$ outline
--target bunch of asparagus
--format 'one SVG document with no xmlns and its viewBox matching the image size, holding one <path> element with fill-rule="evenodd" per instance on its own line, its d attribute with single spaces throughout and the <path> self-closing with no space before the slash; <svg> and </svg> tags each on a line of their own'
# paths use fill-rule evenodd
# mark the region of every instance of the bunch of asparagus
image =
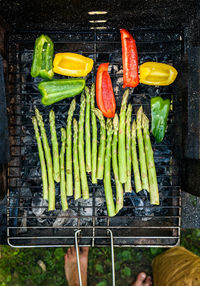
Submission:
<svg viewBox="0 0 200 286">
<path fill-rule="evenodd" d="M 125 184 L 125 192 L 132 192 L 131 175 L 133 165 L 133 169 L 135 188 L 137 193 L 143 189 L 147 190 L 150 194 L 150 200 L 151 204 L 159 205 L 159 196 L 156 172 L 151 142 L 149 132 L 149 121 L 143 110 L 141 105 L 137 113 L 136 121 L 134 120 L 131 127 L 132 107 L 130 103 L 127 108 L 127 102 L 129 94 L 128 88 L 123 95 L 120 113 L 120 117 L 119 122 L 117 114 L 115 116 L 113 120 L 113 125 L 109 118 L 106 125 L 107 135 L 107 139 L 105 155 L 104 185 L 107 207 L 109 217 L 110 216 L 115 216 L 123 206 L 123 184 Z M 112 165 L 116 186 L 116 207 L 114 203 L 111 184 L 111 175 L 110 177 L 111 169 L 110 165 L 111 157 L 112 153 Z M 96 110 L 94 112 L 101 122 L 102 133 L 105 128 L 105 123 L 102 115 L 100 116 L 100 111 Z M 103 152 L 99 150 L 98 161 Z M 100 144 L 104 141 L 102 137 Z M 137 155 L 139 151 L 139 161 Z M 111 149 L 111 141 L 112 143 L 112 152 Z M 137 144 L 138 146 L 138 152 L 137 151 Z"/>
<path fill-rule="evenodd" d="M 125 184 L 125 192 L 132 192 L 132 187 L 131 180 L 132 164 L 136 192 L 145 189 L 150 192 L 151 204 L 159 204 L 159 198 L 155 166 L 149 133 L 149 123 L 148 119 L 143 112 L 142 107 L 138 110 L 136 121 L 134 120 L 131 127 L 132 108 L 131 104 L 127 105 L 129 90 L 127 89 L 123 96 L 119 118 L 116 113 L 113 120 L 107 119 L 106 123 L 104 117 L 99 109 L 95 108 L 95 87 L 93 83 L 90 91 L 87 86 L 81 96 L 79 120 L 73 119 L 76 103 L 74 98 L 69 106 L 66 128 L 61 128 L 61 147 L 59 152 L 55 121 L 55 114 L 52 109 L 49 114 L 49 121 L 51 136 L 52 153 L 50 149 L 46 133 L 42 116 L 37 108 L 35 110 L 35 115 L 32 119 L 33 124 L 38 147 L 41 168 L 43 187 L 43 198 L 49 201 L 49 210 L 55 210 L 55 182 L 60 183 L 60 192 L 62 207 L 63 211 L 68 209 L 67 196 L 74 196 L 75 200 L 80 198 L 82 193 L 83 199 L 89 199 L 89 191 L 87 177 L 87 173 L 91 174 L 92 183 L 97 185 L 97 180 L 103 180 L 108 214 L 110 216 L 116 215 L 123 207 L 123 184 Z M 111 161 L 116 185 L 116 206 L 114 202 L 111 181 Z M 100 124 L 100 134 L 99 147 L 97 143 L 97 117 Z M 138 140 L 139 162 L 137 156 L 137 142 Z M 73 138 L 72 135 L 72 121 L 73 123 Z M 90 131 L 92 128 L 92 137 Z"/>
<path fill-rule="evenodd" d="M 72 196 L 73 194 L 75 199 L 81 198 L 81 189 L 82 193 L 83 199 L 89 199 L 89 191 L 86 172 L 92 172 L 92 182 L 97 183 L 96 173 L 97 167 L 97 128 L 96 117 L 90 109 L 94 109 L 95 86 L 92 84 L 91 92 L 86 86 L 85 91 L 86 97 L 82 92 L 79 119 L 78 124 L 75 118 L 73 120 L 73 144 L 72 141 L 72 120 L 76 104 L 75 98 L 73 99 L 69 107 L 66 128 L 61 128 L 61 142 L 60 155 L 59 152 L 55 121 L 55 114 L 53 110 L 50 111 L 49 116 L 49 120 L 52 148 L 52 152 L 51 152 L 44 125 L 43 118 L 38 109 L 35 107 L 35 116 L 32 117 L 32 122 L 34 127 L 36 140 L 37 142 L 41 169 L 43 188 L 43 198 L 49 201 L 48 208 L 50 210 L 55 210 L 55 182 L 60 183 L 60 191 L 62 207 L 63 211 L 68 209 L 67 196 Z M 90 113 L 92 118 L 92 132 L 93 138 L 91 147 L 90 128 Z M 86 164 L 85 161 L 84 140 L 86 143 Z M 74 189 L 73 186 L 73 173 L 74 175 Z M 85 134 L 85 141 L 84 138 L 84 132 Z M 72 162 L 72 156 L 73 158 L 73 165 Z"/>
<path fill-rule="evenodd" d="M 150 194 L 150 200 L 151 204 L 159 205 L 159 196 L 156 171 L 154 160 L 152 147 L 150 139 L 149 130 L 149 121 L 146 115 L 144 114 L 142 105 L 137 112 L 136 121 L 133 119 L 132 128 L 130 128 L 132 108 L 129 103 L 128 107 L 126 111 L 126 107 L 128 96 L 128 90 L 126 90 L 123 96 L 120 114 L 119 139 L 118 151 L 119 171 L 119 180 L 121 183 L 125 183 L 125 192 L 132 192 L 131 183 L 131 162 L 132 160 L 135 188 L 137 193 L 143 189 L 147 190 Z M 136 144 L 138 143 L 139 159 L 138 163 L 137 150 Z"/>
</svg>

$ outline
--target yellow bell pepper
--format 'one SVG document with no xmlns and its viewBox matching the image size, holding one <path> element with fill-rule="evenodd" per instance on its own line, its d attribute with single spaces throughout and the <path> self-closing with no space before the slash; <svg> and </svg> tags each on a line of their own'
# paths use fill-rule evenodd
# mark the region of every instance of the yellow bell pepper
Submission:
<svg viewBox="0 0 200 286">
<path fill-rule="evenodd" d="M 166 86 L 169 85 L 174 82 L 178 73 L 176 69 L 173 67 L 167 64 L 154 62 L 145 62 L 144 64 L 140 65 L 140 83 L 146 84 L 149 85 Z"/>
<path fill-rule="evenodd" d="M 78 54 L 72 53 L 58 53 L 57 55 L 56 53 L 53 63 L 53 71 L 56 73 L 67 76 L 79 77 L 83 77 L 90 73 L 93 67 L 93 61 L 92 59 Z"/>
</svg>

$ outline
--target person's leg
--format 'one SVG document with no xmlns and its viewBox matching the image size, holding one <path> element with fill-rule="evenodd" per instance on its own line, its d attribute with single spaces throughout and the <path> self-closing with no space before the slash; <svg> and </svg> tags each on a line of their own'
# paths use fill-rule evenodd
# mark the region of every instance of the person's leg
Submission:
<svg viewBox="0 0 200 286">
<path fill-rule="evenodd" d="M 71 248 L 68 248 L 67 252 L 65 255 L 65 273 L 67 281 L 69 286 L 79 286 L 78 270 L 77 265 L 76 252 L 75 247 Z M 79 254 L 80 258 L 80 265 L 81 269 L 82 281 L 83 286 L 87 286 L 87 274 L 88 260 L 88 256 L 89 248 L 87 247 L 81 247 L 80 250 Z M 150 276 L 146 277 L 146 273 L 142 272 L 140 274 L 139 272 L 137 279 L 133 284 L 132 286 L 150 286 L 152 285 L 151 278 Z"/>
<path fill-rule="evenodd" d="M 69 286 L 79 286 L 78 270 L 77 265 L 76 252 L 75 247 L 71 248 L 68 248 L 67 252 L 65 255 L 65 266 L 64 264 L 66 278 Z M 88 257 L 89 247 L 81 247 L 79 252 L 80 262 L 81 272 L 82 280 L 82 284 L 83 286 L 87 286 L 87 273 L 88 261 Z"/>
<path fill-rule="evenodd" d="M 146 274 L 143 272 L 142 272 L 138 274 L 137 279 L 133 284 L 132 286 L 151 286 L 152 284 L 151 278 L 150 276 L 146 277 Z"/>
</svg>

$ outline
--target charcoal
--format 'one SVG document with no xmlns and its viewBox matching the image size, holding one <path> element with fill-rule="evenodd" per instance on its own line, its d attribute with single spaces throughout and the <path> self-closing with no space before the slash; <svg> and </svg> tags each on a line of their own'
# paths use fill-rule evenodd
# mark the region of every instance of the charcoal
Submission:
<svg viewBox="0 0 200 286">
<path fill-rule="evenodd" d="M 119 72 L 119 68 L 118 65 L 112 65 L 112 68 L 113 72 Z M 121 70 L 122 72 L 123 74 L 123 70 Z"/>
<path fill-rule="evenodd" d="M 30 144 L 32 142 L 32 138 L 30 134 L 30 132 L 28 129 L 26 132 L 27 136 L 22 137 L 22 142 L 25 144 Z"/>
<path fill-rule="evenodd" d="M 27 197 L 31 197 L 32 195 L 29 185 L 25 182 L 22 184 L 22 187 L 20 191 L 20 194 L 22 198 Z"/>
<path fill-rule="evenodd" d="M 116 74 L 119 75 L 123 75 L 123 69 L 120 69 L 119 72 L 118 70 Z"/>
<path fill-rule="evenodd" d="M 48 201 L 47 201 L 40 197 L 34 197 L 32 200 L 32 210 L 33 214 L 37 216 L 41 216 L 44 212 L 46 207 L 47 209 L 48 205 Z"/>
<path fill-rule="evenodd" d="M 93 200 L 92 198 L 87 199 L 89 200 L 84 200 L 81 198 L 75 202 L 75 206 L 78 206 L 79 204 L 79 213 L 80 217 L 83 217 L 80 220 L 80 224 L 83 226 L 89 225 L 91 222 L 91 218 L 93 214 L 93 210 L 92 206 Z"/>
<path fill-rule="evenodd" d="M 98 208 L 104 206 L 105 202 L 105 198 L 104 195 L 103 190 L 98 189 L 95 194 L 95 206 Z"/>
<path fill-rule="evenodd" d="M 117 85 L 122 84 L 123 84 L 123 77 L 118 77 L 116 81 Z"/>
<path fill-rule="evenodd" d="M 77 226 L 77 217 L 76 219 L 77 214 L 74 210 L 70 209 L 69 209 L 65 211 L 60 211 L 58 215 L 58 216 L 53 224 L 54 229 L 55 228 L 59 228 L 61 226 L 68 225 Z"/>
<path fill-rule="evenodd" d="M 21 225 L 20 226 L 19 233 L 26 233 L 27 231 L 27 210 L 24 210 L 24 213 L 21 220 Z"/>
<path fill-rule="evenodd" d="M 151 219 L 147 217 L 150 216 L 154 216 L 154 213 L 156 208 L 155 208 L 151 205 L 149 200 L 145 200 L 144 205 L 145 206 L 144 209 L 144 216 L 147 216 L 146 220 L 147 218 L 149 219 Z M 145 220 L 145 218 L 142 219 Z"/>
</svg>

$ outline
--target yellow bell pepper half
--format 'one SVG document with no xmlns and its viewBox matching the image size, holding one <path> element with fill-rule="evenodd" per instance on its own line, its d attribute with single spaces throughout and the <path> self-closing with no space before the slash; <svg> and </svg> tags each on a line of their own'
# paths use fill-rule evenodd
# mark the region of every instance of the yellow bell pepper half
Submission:
<svg viewBox="0 0 200 286">
<path fill-rule="evenodd" d="M 83 77 L 90 73 L 93 67 L 93 60 L 90 58 L 74 53 L 58 53 L 57 55 L 56 53 L 53 63 L 53 70 L 55 73 L 67 76 L 78 77 Z"/>
<path fill-rule="evenodd" d="M 154 62 L 145 62 L 144 64 L 140 65 L 140 83 L 146 84 L 149 85 L 166 86 L 171 84 L 172 83 L 173 83 L 176 78 L 178 73 L 176 69 L 173 67 L 167 64 Z"/>
</svg>

